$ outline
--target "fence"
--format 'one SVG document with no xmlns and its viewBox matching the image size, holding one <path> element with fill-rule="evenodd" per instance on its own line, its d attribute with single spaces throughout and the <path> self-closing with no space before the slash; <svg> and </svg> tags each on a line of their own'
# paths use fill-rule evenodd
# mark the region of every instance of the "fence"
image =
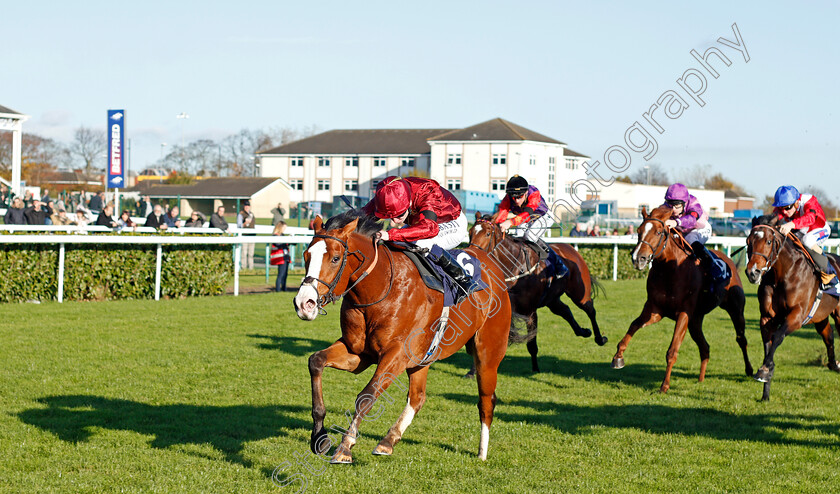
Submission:
<svg viewBox="0 0 840 494">
<path fill-rule="evenodd" d="M 271 235 L 271 227 L 252 229 L 241 229 L 231 228 L 232 235 L 218 236 L 196 236 L 192 234 L 221 233 L 217 228 L 184 228 L 168 230 L 169 235 L 152 234 L 148 236 L 88 235 L 99 232 L 115 232 L 110 228 L 93 226 L 82 228 L 77 227 L 0 225 L 0 231 L 33 233 L 46 232 L 53 234 L 0 234 L 0 244 L 44 244 L 59 245 L 57 283 L 57 302 L 63 302 L 64 286 L 64 262 L 65 244 L 115 244 L 156 245 L 155 290 L 155 301 L 160 299 L 162 245 L 233 245 L 234 295 L 238 297 L 241 254 L 241 249 L 244 244 L 284 243 L 294 245 L 308 245 L 312 239 L 312 231 L 304 228 L 288 228 L 290 235 L 276 236 Z M 549 243 L 565 243 L 574 245 L 577 250 L 580 246 L 612 246 L 613 255 L 611 264 L 612 280 L 618 280 L 619 246 L 633 246 L 638 243 L 634 236 L 615 236 L 610 237 L 549 237 L 544 240 Z M 735 249 L 745 245 L 745 237 L 712 237 L 706 245 L 720 247 L 728 256 Z M 840 239 L 829 239 L 825 245 L 827 250 L 832 248 L 840 255 Z M 147 232 L 139 226 L 137 232 Z M 149 233 L 159 233 L 149 227 Z"/>
</svg>

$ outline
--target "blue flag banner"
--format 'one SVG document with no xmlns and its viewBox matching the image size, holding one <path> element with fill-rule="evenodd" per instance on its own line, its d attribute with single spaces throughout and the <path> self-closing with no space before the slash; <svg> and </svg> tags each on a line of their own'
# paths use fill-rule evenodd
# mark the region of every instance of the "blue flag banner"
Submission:
<svg viewBox="0 0 840 494">
<path fill-rule="evenodd" d="M 108 130 L 107 136 L 108 142 L 108 169 L 107 188 L 120 188 L 125 186 L 124 165 L 125 122 L 125 114 L 124 110 L 108 110 L 107 126 Z"/>
</svg>

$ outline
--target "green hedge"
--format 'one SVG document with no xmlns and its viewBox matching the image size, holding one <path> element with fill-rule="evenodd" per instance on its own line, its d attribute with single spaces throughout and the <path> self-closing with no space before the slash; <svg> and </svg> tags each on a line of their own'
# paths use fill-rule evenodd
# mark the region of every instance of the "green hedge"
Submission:
<svg viewBox="0 0 840 494">
<path fill-rule="evenodd" d="M 156 245 L 100 244 L 65 244 L 64 299 L 71 300 L 147 299 L 154 297 Z M 233 269 L 230 245 L 164 245 L 161 275 L 161 296 L 171 298 L 198 295 L 214 295 L 223 293 L 232 275 Z M 57 294 L 58 245 L 40 244 L 0 244 L 0 301 L 54 300 Z"/>
<path fill-rule="evenodd" d="M 613 275 L 613 245 L 579 245 L 578 251 L 587 263 L 591 274 L 601 280 L 611 280 Z M 619 245 L 618 252 L 618 279 L 643 279 L 647 277 L 648 271 L 647 269 L 639 271 L 634 268 L 631 262 L 630 257 L 631 253 L 635 246 L 625 245 Z"/>
</svg>

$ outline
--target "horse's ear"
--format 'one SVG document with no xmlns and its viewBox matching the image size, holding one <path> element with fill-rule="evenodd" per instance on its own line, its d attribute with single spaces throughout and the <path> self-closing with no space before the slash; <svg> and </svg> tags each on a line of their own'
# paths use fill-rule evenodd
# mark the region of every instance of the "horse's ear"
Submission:
<svg viewBox="0 0 840 494">
<path fill-rule="evenodd" d="M 644 206 L 642 206 L 642 209 L 641 214 L 643 219 L 646 219 L 648 215 L 647 212 L 646 207 Z"/>
<path fill-rule="evenodd" d="M 482 218 L 482 214 L 478 211 L 476 211 L 475 215 L 475 219 L 478 220 L 480 220 Z"/>
<path fill-rule="evenodd" d="M 317 232 L 321 230 L 323 226 L 323 220 L 321 216 L 320 215 L 316 215 L 316 216 L 313 223 L 313 230 Z"/>
<path fill-rule="evenodd" d="M 344 235 L 348 235 L 354 231 L 355 231 L 358 223 L 359 218 L 356 218 L 341 229 L 341 233 Z"/>
</svg>

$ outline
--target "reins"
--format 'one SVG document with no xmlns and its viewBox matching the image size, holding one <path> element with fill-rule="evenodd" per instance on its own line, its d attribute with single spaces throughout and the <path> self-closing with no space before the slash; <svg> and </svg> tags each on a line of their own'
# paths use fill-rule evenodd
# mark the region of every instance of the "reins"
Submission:
<svg viewBox="0 0 840 494">
<path fill-rule="evenodd" d="M 753 252 L 752 243 L 748 240 L 747 246 L 748 256 L 757 255 L 765 260 L 765 266 L 759 270 L 761 275 L 770 270 L 774 264 L 778 261 L 781 252 L 787 239 L 791 235 L 786 235 L 781 239 L 778 238 L 783 234 L 773 227 L 768 225 L 757 225 L 752 229 L 764 228 L 770 230 L 773 235 L 773 239 L 769 256 L 757 252 Z M 749 236 L 752 237 L 753 233 L 752 231 Z"/>
</svg>

